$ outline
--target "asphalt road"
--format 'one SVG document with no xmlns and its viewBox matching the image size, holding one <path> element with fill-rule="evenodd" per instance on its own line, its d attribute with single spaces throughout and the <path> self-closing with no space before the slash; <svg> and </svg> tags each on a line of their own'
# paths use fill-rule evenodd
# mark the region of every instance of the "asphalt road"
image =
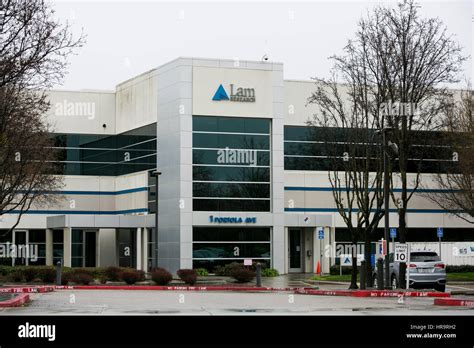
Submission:
<svg viewBox="0 0 474 348">
<path fill-rule="evenodd" d="M 398 303 L 398 298 L 363 298 L 327 296 L 295 295 L 288 293 L 247 293 L 152 291 L 86 290 L 62 290 L 49 293 L 39 294 L 31 294 L 32 302 L 25 307 L 15 308 L 5 308 L 0 310 L 0 315 L 77 315 L 81 314 L 94 315 L 178 315 L 182 314 L 191 315 L 307 315 L 458 315 L 474 315 L 474 309 L 464 308 L 433 306 L 433 298 L 406 298 L 404 303 Z"/>
</svg>

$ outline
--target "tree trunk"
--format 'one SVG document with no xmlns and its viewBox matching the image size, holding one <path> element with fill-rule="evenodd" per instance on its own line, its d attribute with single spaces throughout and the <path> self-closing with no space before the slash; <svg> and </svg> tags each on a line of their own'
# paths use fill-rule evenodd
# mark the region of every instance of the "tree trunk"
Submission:
<svg viewBox="0 0 474 348">
<path fill-rule="evenodd" d="M 364 258 L 366 262 L 366 288 L 371 287 L 372 287 L 372 275 L 371 254 L 371 245 L 370 234 L 366 232 L 366 236 L 364 246 Z"/>
<path fill-rule="evenodd" d="M 351 277 L 351 281 L 349 289 L 358 289 L 357 280 L 357 273 L 358 275 L 357 268 L 357 256 L 356 249 L 357 243 L 354 243 L 353 241 L 353 246 L 356 246 L 352 248 L 352 264 Z"/>
</svg>

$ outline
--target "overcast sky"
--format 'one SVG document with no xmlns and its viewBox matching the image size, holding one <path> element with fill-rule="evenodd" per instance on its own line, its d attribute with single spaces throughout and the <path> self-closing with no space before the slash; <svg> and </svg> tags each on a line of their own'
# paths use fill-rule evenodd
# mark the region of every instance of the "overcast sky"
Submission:
<svg viewBox="0 0 474 348">
<path fill-rule="evenodd" d="M 70 61 L 69 71 L 62 85 L 55 88 L 72 90 L 89 89 L 106 89 L 113 90 L 118 83 L 181 56 L 237 59 L 248 60 L 260 60 L 266 53 L 272 61 L 283 62 L 285 79 L 308 79 L 314 76 L 327 77 L 331 64 L 327 57 L 340 53 L 347 40 L 353 36 L 358 19 L 374 6 L 381 3 L 395 4 L 393 1 L 336 1 L 276 2 L 270 1 L 256 2 L 250 1 L 242 2 L 220 1 L 209 2 L 157 1 L 75 1 L 53 0 L 53 5 L 60 21 L 69 21 L 78 35 L 82 28 L 87 36 L 87 42 Z M 472 55 L 473 41 L 473 0 L 449 0 L 443 1 L 420 1 L 422 14 L 431 17 L 440 17 L 449 30 L 465 48 L 464 55 Z M 465 75 L 472 77 L 472 58 L 465 66 Z"/>
</svg>

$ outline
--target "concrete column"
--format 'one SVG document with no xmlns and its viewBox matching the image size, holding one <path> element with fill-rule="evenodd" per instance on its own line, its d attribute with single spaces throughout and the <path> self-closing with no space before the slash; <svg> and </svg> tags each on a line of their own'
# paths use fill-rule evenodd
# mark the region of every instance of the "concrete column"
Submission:
<svg viewBox="0 0 474 348">
<path fill-rule="evenodd" d="M 284 227 L 284 271 L 283 273 L 287 274 L 289 271 L 289 229 L 288 227 Z"/>
<path fill-rule="evenodd" d="M 72 252 L 71 249 L 72 233 L 72 229 L 70 228 L 64 228 L 63 231 L 63 265 L 66 267 L 71 267 L 71 256 Z"/>
<path fill-rule="evenodd" d="M 143 228 L 142 230 L 141 228 L 142 236 L 142 270 L 146 272 L 148 267 L 148 228 Z"/>
<path fill-rule="evenodd" d="M 53 265 L 53 230 L 51 229 L 46 229 L 46 265 L 50 266 Z"/>
<path fill-rule="evenodd" d="M 142 248 L 143 250 L 142 241 L 142 228 L 137 228 L 136 231 L 136 269 L 141 270 L 142 268 Z"/>
</svg>

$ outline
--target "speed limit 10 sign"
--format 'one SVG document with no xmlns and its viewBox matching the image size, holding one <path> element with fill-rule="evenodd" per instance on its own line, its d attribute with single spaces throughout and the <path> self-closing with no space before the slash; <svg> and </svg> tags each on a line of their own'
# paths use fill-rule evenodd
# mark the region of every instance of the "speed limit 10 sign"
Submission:
<svg viewBox="0 0 474 348">
<path fill-rule="evenodd" d="M 407 262 L 408 254 L 408 244 L 404 244 L 397 243 L 395 246 L 394 261 L 397 262 L 405 263 Z"/>
</svg>

